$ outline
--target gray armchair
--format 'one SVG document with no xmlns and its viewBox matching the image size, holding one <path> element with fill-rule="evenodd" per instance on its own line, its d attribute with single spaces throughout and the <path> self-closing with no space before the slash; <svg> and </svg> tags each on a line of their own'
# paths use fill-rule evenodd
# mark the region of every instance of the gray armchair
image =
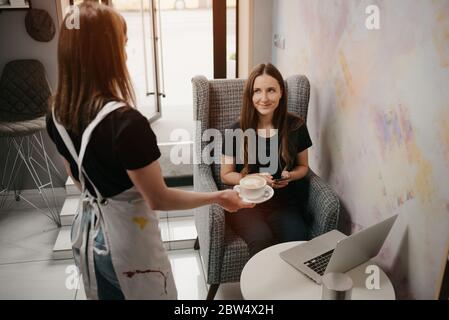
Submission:
<svg viewBox="0 0 449 320">
<path fill-rule="evenodd" d="M 246 242 L 234 233 L 232 229 L 225 226 L 225 211 L 216 204 L 195 209 L 195 222 L 198 234 L 197 244 L 199 248 L 207 278 L 207 282 L 210 286 L 207 299 L 213 299 L 220 284 L 239 281 L 242 269 L 250 257 Z M 197 159 L 201 159 L 203 151 L 210 141 L 202 141 L 203 132 L 210 128 L 218 129 L 224 137 L 224 130 L 239 118 L 243 98 L 244 80 L 208 80 L 202 76 L 198 76 L 193 79 L 194 118 L 197 122 L 195 148 Z M 306 191 L 303 195 L 311 227 L 310 239 L 336 228 L 339 216 L 339 200 L 329 185 L 328 185 L 310 170 L 308 176 L 302 180 Z M 288 110 L 298 114 L 306 120 L 310 93 L 310 85 L 306 76 L 291 76 L 286 81 L 286 88 L 288 92 Z M 210 192 L 224 189 L 229 187 L 221 183 L 219 159 L 221 154 L 214 154 L 215 162 L 212 166 L 202 163 L 194 165 L 194 190 L 200 192 Z"/>
</svg>

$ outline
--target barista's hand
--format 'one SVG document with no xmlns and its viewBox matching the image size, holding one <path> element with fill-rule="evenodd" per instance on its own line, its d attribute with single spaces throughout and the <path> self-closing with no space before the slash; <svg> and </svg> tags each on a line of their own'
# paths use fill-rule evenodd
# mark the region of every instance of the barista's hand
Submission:
<svg viewBox="0 0 449 320">
<path fill-rule="evenodd" d="M 240 197 L 236 191 L 229 190 L 219 191 L 218 199 L 217 203 L 228 212 L 235 212 L 241 209 L 246 208 L 252 208 L 256 205 L 255 204 L 246 202 L 243 201 Z"/>
</svg>

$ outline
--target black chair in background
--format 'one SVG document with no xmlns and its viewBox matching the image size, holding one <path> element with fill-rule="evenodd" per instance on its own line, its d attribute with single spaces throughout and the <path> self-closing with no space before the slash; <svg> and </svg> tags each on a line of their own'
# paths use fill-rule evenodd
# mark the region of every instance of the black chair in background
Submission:
<svg viewBox="0 0 449 320">
<path fill-rule="evenodd" d="M 44 66 L 38 60 L 14 60 L 5 65 L 0 81 L 0 137 L 3 141 L 2 152 L 6 155 L 0 176 L 1 180 L 0 191 L 0 210 L 4 206 L 9 194 L 13 189 L 16 200 L 22 199 L 52 219 L 59 228 L 61 224 L 59 215 L 55 207 L 56 203 L 52 173 L 50 165 L 62 181 L 60 173 L 48 155 L 43 141 L 42 134 L 46 127 L 45 118 L 51 93 Z M 44 210 L 35 205 L 20 192 L 20 181 L 22 177 L 22 171 L 30 175 L 47 208 Z M 47 195 L 51 190 L 51 196 Z M 24 166 L 25 170 L 20 170 Z"/>
</svg>

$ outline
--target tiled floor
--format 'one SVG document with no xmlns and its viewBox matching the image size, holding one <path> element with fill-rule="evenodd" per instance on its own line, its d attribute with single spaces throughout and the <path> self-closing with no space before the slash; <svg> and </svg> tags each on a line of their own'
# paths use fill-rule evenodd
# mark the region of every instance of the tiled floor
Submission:
<svg viewBox="0 0 449 320">
<path fill-rule="evenodd" d="M 83 289 L 73 288 L 73 272 L 71 268 L 74 264 L 73 259 L 56 261 L 52 260 L 52 249 L 59 231 L 50 220 L 35 210 L 21 210 L 0 213 L 0 299 L 86 299 Z M 178 291 L 178 297 L 182 300 L 198 300 L 205 299 L 207 292 L 207 288 L 200 258 L 198 252 L 192 249 L 185 250 L 170 250 L 168 253 L 172 266 Z M 181 213 L 178 217 L 161 219 L 161 229 L 164 238 L 172 240 L 169 245 L 176 248 L 176 240 L 188 237 L 192 237 L 192 233 L 196 234 L 193 217 L 186 217 Z M 221 286 L 215 299 L 237 300 L 242 299 L 238 282 Z"/>
</svg>

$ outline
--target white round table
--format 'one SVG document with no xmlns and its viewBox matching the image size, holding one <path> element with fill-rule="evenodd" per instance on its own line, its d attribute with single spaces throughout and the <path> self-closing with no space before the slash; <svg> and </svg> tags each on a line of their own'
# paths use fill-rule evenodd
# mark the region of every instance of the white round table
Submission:
<svg viewBox="0 0 449 320">
<path fill-rule="evenodd" d="M 310 279 L 282 259 L 279 255 L 279 253 L 303 242 L 302 241 L 283 243 L 267 248 L 253 256 L 247 263 L 243 269 L 240 281 L 241 291 L 244 299 L 249 300 L 317 300 L 321 299 L 321 286 Z M 370 275 L 365 273 L 366 267 L 370 265 L 376 265 L 371 261 L 369 261 L 345 273 L 353 279 L 352 300 L 395 300 L 395 294 L 394 289 L 388 277 L 379 266 L 380 274 L 380 289 L 368 289 L 365 284 L 367 279 Z"/>
</svg>

